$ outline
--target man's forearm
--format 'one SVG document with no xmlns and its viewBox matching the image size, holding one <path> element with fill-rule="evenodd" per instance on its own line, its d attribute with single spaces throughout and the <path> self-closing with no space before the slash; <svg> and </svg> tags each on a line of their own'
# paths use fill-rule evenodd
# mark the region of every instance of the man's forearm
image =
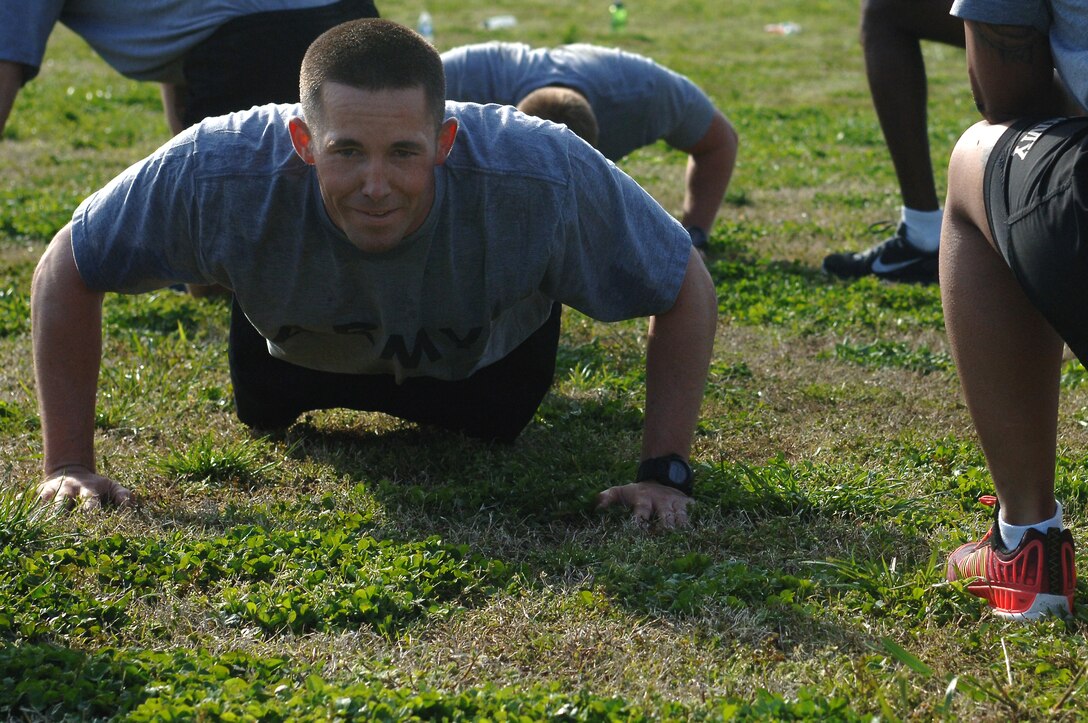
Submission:
<svg viewBox="0 0 1088 723">
<path fill-rule="evenodd" d="M 696 226 L 710 233 L 734 169 L 738 147 L 738 138 L 734 129 L 719 112 L 714 118 L 704 138 L 689 150 L 689 157 L 685 177 L 685 193 L 682 222 L 687 227 Z"/>
<path fill-rule="evenodd" d="M 698 253 L 691 253 L 685 279 L 675 303 L 669 311 L 652 317 L 647 352 L 645 427 L 642 448 L 642 459 L 676 453 L 685 457 L 689 455 L 704 393 L 717 322 L 717 302 L 713 283 Z"/>
<path fill-rule="evenodd" d="M 94 413 L 101 352 L 101 326 L 102 294 L 89 290 L 78 275 L 72 256 L 70 238 L 66 227 L 50 245 L 37 267 L 32 286 L 31 311 L 35 371 L 39 400 L 43 440 L 43 468 L 47 474 L 74 464 L 94 471 Z"/>
<path fill-rule="evenodd" d="M 186 129 L 183 120 L 185 112 L 186 85 L 163 82 L 160 86 L 160 93 L 165 119 L 172 134 L 176 135 Z"/>
</svg>

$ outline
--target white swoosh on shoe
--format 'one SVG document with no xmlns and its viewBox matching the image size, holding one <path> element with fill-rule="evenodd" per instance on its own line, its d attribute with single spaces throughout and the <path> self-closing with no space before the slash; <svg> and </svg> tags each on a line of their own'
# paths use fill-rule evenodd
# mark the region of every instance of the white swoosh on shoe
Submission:
<svg viewBox="0 0 1088 723">
<path fill-rule="evenodd" d="M 913 259 L 886 264 L 879 258 L 872 263 L 872 272 L 877 274 L 886 273 L 894 273 L 921 262 L 923 259 Z"/>
</svg>

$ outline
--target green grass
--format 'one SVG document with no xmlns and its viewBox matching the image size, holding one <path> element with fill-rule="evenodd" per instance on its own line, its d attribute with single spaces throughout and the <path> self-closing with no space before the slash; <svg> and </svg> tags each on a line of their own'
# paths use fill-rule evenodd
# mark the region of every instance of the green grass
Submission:
<svg viewBox="0 0 1088 723">
<path fill-rule="evenodd" d="M 42 74 L 21 92 L 0 150 L 0 450 L 0 718 L 36 720 L 872 720 L 1077 719 L 1085 696 L 1085 583 L 1076 619 L 1021 626 L 994 619 L 961 586 L 943 581 L 943 557 L 989 524 L 976 498 L 992 488 L 961 397 L 946 339 L 938 289 L 830 280 L 817 271 L 824 253 L 871 244 L 870 224 L 894 218 L 899 204 L 893 171 L 869 101 L 857 39 L 856 3 L 664 1 L 632 7 L 627 31 L 611 34 L 606 3 L 497 0 L 486 5 L 433 0 L 438 48 L 494 37 L 544 44 L 577 41 L 619 44 L 692 76 L 715 99 L 742 135 L 739 164 L 712 238 L 720 326 L 694 457 L 699 482 L 689 530 L 642 530 L 621 514 L 592 510 L 597 491 L 633 476 L 641 429 L 645 321 L 603 325 L 572 312 L 565 314 L 555 389 L 514 446 L 487 446 L 378 415 L 332 411 L 309 414 L 282 436 L 253 436 L 234 417 L 226 354 L 228 304 L 169 292 L 108 299 L 96 432 L 100 469 L 137 492 L 132 511 L 56 516 L 18 497 L 39 479 L 41 444 L 30 353 L 29 282 L 40 251 L 82 198 L 167 138 L 155 87 L 117 77 L 65 29 L 53 35 Z M 1057 488 L 1074 534 L 1082 540 L 1088 506 L 1088 374 L 1073 360 L 1063 367 Z M 958 133 L 975 120 L 961 50 L 926 44 L 933 164 L 941 170 Z M 620 162 L 670 211 L 679 213 L 684 156 L 657 144 Z M 378 4 L 386 17 L 413 24 L 421 5 Z M 505 12 L 518 16 L 518 27 L 488 35 L 481 20 Z M 789 20 L 802 24 L 797 36 L 769 36 L 762 25 Z"/>
</svg>

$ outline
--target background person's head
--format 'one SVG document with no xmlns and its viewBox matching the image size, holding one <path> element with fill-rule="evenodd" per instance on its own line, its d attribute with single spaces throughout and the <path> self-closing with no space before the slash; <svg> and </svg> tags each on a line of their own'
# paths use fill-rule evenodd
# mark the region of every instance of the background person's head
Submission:
<svg viewBox="0 0 1088 723">
<path fill-rule="evenodd" d="M 574 133 L 595 148 L 598 146 L 599 130 L 595 115 L 586 98 L 575 90 L 559 86 L 546 86 L 530 92 L 515 106 L 523 113 L 554 122 L 565 124 Z"/>
<path fill-rule="evenodd" d="M 300 80 L 300 97 L 305 118 L 315 133 L 321 124 L 323 107 L 323 90 L 331 82 L 371 91 L 422 88 L 428 109 L 433 114 L 436 134 L 444 119 L 445 111 L 445 76 L 440 56 L 434 48 L 416 32 L 392 21 L 375 18 L 367 18 L 341 24 L 320 35 L 308 48 L 301 67 Z"/>
</svg>

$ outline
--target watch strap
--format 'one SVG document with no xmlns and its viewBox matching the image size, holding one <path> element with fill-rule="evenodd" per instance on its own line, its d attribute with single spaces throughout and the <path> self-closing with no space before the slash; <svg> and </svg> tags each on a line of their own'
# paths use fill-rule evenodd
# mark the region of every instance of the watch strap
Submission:
<svg viewBox="0 0 1088 723">
<path fill-rule="evenodd" d="M 686 229 L 690 236 L 692 245 L 697 249 L 704 251 L 708 250 L 709 244 L 708 233 L 700 227 L 692 226 Z"/>
<path fill-rule="evenodd" d="M 642 461 L 639 465 L 636 476 L 636 482 L 651 481 L 677 490 L 688 496 L 692 496 L 694 472 L 686 460 L 676 453 L 664 456 L 651 458 Z M 683 471 L 683 480 L 674 479 L 670 472 L 678 467 Z"/>
</svg>

